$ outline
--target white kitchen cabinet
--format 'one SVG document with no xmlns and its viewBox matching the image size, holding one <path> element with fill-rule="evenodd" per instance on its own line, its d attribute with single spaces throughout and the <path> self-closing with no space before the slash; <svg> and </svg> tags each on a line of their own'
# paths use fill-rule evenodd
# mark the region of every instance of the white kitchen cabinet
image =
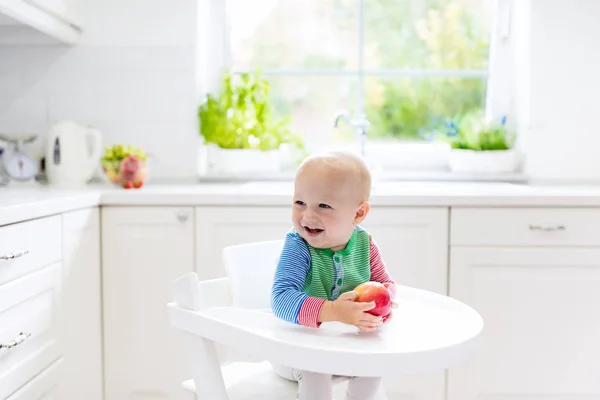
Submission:
<svg viewBox="0 0 600 400">
<path fill-rule="evenodd" d="M 60 359 L 38 374 L 30 381 L 6 399 L 9 400 L 63 400 L 63 397 L 60 396 L 57 391 L 56 382 L 60 380 L 59 376 L 63 365 L 63 360 Z"/>
<path fill-rule="evenodd" d="M 60 296 L 61 276 L 61 263 L 56 263 L 15 280 L 0 286 L 0 343 L 5 344 L 15 343 L 15 345 L 0 350 L 0 399 L 6 399 L 16 392 L 45 369 L 61 357 L 61 347 L 58 338 L 58 316 L 57 304 Z M 53 385 L 57 384 L 57 379 L 53 379 Z"/>
<path fill-rule="evenodd" d="M 449 400 L 474 400 L 479 399 L 510 400 L 518 399 L 545 400 L 600 399 L 600 382 L 597 365 L 600 358 L 600 315 L 597 308 L 600 303 L 600 248 L 583 248 L 452 247 L 451 255 L 450 295 L 476 309 L 483 317 L 485 324 L 481 351 L 470 362 L 449 371 Z"/>
<path fill-rule="evenodd" d="M 63 253 L 62 288 L 59 312 L 59 321 L 60 337 L 64 351 L 64 361 L 61 367 L 61 377 L 58 387 L 58 398 L 65 400 L 103 400 L 102 361 L 101 272 L 100 263 L 100 225 L 98 208 L 91 208 L 62 214 Z"/>
<path fill-rule="evenodd" d="M 189 378 L 189 363 L 184 354 L 181 337 L 169 325 L 166 312 L 166 304 L 172 300 L 171 284 L 174 279 L 194 270 L 194 211 L 192 207 L 103 207 L 102 212 L 103 304 L 104 326 L 104 344 L 105 400 L 140 399 L 183 400 L 192 398 L 180 388 L 180 383 Z"/>
<path fill-rule="evenodd" d="M 446 294 L 447 288 L 448 208 L 423 208 L 373 207 L 363 226 L 369 230 L 379 247 L 390 272 L 398 283 Z M 207 279 L 225 276 L 221 258 L 221 252 L 224 246 L 266 240 L 282 239 L 291 227 L 291 207 L 196 207 L 196 270 L 202 279 Z M 445 388 L 444 372 L 425 374 L 400 379 L 394 378 L 385 379 L 385 386 L 392 400 L 443 400 Z"/>
<path fill-rule="evenodd" d="M 62 43 L 69 44 L 74 44 L 78 42 L 81 35 L 82 29 L 74 20 L 65 0 L 0 0 L 0 44 L 9 45 L 21 45 L 25 44 L 42 45 Z"/>
<path fill-rule="evenodd" d="M 400 284 L 431 291 L 442 294 L 447 294 L 448 214 L 448 208 L 412 208 L 390 207 L 373 207 L 362 225 L 372 236 L 379 248 L 388 270 L 395 280 Z"/>
<path fill-rule="evenodd" d="M 448 246 L 448 208 L 412 208 L 390 207 L 373 207 L 363 225 L 369 232 L 380 249 L 381 254 L 390 273 L 397 283 L 408 286 L 428 290 L 442 294 L 447 294 Z M 384 378 L 383 383 L 390 400 L 443 400 L 445 396 L 445 376 L 443 372 L 416 375 L 398 378 L 394 377 Z"/>
<path fill-rule="evenodd" d="M 222 261 L 222 251 L 225 246 L 261 241 L 283 239 L 288 231 L 292 228 L 291 214 L 292 208 L 288 206 L 284 207 L 196 207 L 196 272 L 201 280 L 223 277 L 226 275 Z"/>
</svg>

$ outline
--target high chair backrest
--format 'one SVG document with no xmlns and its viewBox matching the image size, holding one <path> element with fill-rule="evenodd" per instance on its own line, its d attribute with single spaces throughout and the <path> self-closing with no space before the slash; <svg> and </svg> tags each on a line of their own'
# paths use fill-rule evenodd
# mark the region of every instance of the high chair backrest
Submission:
<svg viewBox="0 0 600 400">
<path fill-rule="evenodd" d="M 244 308 L 263 309 L 270 308 L 270 297 L 272 284 L 278 258 L 283 246 L 283 240 L 260 242 L 225 247 L 222 254 L 228 277 L 203 281 L 199 281 L 196 273 L 191 272 L 178 278 L 173 282 L 174 300 L 180 307 L 195 311 L 213 307 L 235 306 Z M 216 344 L 219 361 L 223 363 L 235 361 L 258 362 L 262 360 Z"/>
<path fill-rule="evenodd" d="M 270 301 L 271 289 L 278 259 L 284 244 L 284 240 L 276 240 L 229 246 L 224 249 L 222 255 L 229 282 L 232 299 L 232 305 L 243 308 L 262 309 L 270 308 Z"/>
</svg>

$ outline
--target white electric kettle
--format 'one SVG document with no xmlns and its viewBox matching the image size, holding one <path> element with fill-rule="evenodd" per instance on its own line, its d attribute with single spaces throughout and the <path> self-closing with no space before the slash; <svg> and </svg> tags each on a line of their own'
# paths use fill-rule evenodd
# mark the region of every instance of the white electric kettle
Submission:
<svg viewBox="0 0 600 400">
<path fill-rule="evenodd" d="M 100 160 L 102 148 L 102 135 L 97 129 L 83 126 L 73 121 L 62 121 L 53 125 L 48 132 L 45 162 L 45 168 L 48 181 L 51 185 L 62 186 L 83 186 L 92 178 L 98 167 Z"/>
</svg>

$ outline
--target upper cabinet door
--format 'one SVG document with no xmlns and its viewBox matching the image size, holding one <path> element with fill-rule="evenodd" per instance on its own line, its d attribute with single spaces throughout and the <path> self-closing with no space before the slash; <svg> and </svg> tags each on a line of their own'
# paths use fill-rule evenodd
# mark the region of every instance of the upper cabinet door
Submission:
<svg viewBox="0 0 600 400">
<path fill-rule="evenodd" d="M 105 396 L 106 400 L 129 399 L 143 399 L 180 400 L 192 398 L 180 388 L 180 383 L 189 378 L 189 361 L 185 356 L 181 337 L 169 324 L 165 307 L 172 299 L 172 281 L 194 269 L 194 211 L 192 207 L 103 207 L 102 212 L 102 240 L 104 343 Z"/>
<path fill-rule="evenodd" d="M 600 356 L 600 314 L 597 309 L 600 302 L 600 249 L 594 248 L 451 248 L 450 296 L 475 308 L 483 317 L 485 323 L 481 351 L 470 361 L 449 371 L 449 400 L 479 400 L 483 399 L 506 400 L 556 400 L 600 398 L 600 380 L 598 376 L 598 360 Z"/>
<path fill-rule="evenodd" d="M 222 251 L 225 246 L 271 240 L 284 239 L 287 232 L 292 228 L 291 215 L 291 206 L 284 207 L 196 207 L 196 271 L 201 280 L 227 276 L 222 261 Z"/>
</svg>

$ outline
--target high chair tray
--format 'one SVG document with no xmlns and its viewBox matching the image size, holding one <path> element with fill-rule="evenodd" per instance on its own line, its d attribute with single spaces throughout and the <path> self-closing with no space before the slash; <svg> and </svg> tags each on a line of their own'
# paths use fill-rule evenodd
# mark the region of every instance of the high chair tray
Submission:
<svg viewBox="0 0 600 400">
<path fill-rule="evenodd" d="M 295 368 L 317 372 L 351 376 L 373 376 L 400 375 L 441 370 L 465 361 L 476 351 L 480 335 L 484 326 L 481 316 L 470 307 L 452 298 L 426 291 L 398 285 L 397 292 L 398 307 L 393 312 L 393 318 L 376 332 L 368 333 L 359 332 L 357 328 L 340 323 L 323 323 L 320 328 L 308 328 L 283 321 L 274 316 L 269 310 L 253 310 L 234 307 L 215 307 L 196 312 L 180 308 L 172 302 L 169 307 L 172 323 L 182 329 L 245 353 Z"/>
</svg>

